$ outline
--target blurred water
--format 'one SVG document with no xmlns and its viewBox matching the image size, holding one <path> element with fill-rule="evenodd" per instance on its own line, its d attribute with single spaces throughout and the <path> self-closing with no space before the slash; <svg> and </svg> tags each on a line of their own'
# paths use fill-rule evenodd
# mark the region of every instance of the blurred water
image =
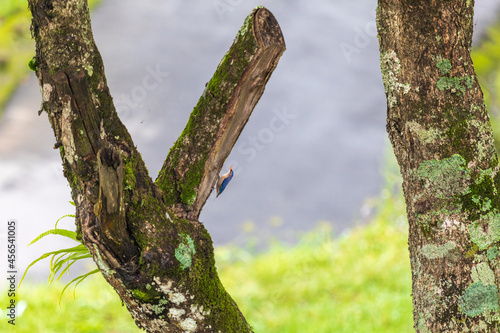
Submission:
<svg viewBox="0 0 500 333">
<path fill-rule="evenodd" d="M 367 213 L 359 213 L 365 199 L 377 195 L 383 181 L 379 173 L 386 143 L 385 120 L 385 98 L 379 68 L 378 45 L 374 20 L 376 1 L 361 0 L 355 1 L 239 1 L 217 0 L 211 1 L 149 0 L 140 2 L 129 0 L 105 0 L 92 15 L 94 36 L 104 60 L 108 82 L 121 118 L 127 126 L 153 177 L 157 174 L 169 149 L 181 132 L 193 108 L 220 60 L 228 49 L 243 21 L 255 5 L 264 5 L 274 13 L 284 33 L 287 48 L 260 101 L 228 160 L 223 172 L 232 164 L 236 175 L 222 196 L 209 198 L 201 217 L 217 245 L 229 242 L 246 243 L 249 229 L 262 240 L 270 236 L 292 242 L 298 232 L 311 229 L 321 220 L 330 222 L 338 233 L 349 227 Z M 54 139 L 46 115 L 36 116 L 40 103 L 39 87 L 33 74 L 14 95 L 0 124 L 0 219 L 15 218 L 19 224 L 20 265 L 24 266 L 45 250 L 72 244 L 52 236 L 27 250 L 25 245 L 40 233 L 50 228 L 60 216 L 73 212 L 69 187 L 63 176 L 58 150 L 53 150 Z M 476 30 L 480 32 L 493 20 L 500 3 L 494 0 L 478 0 L 476 4 Z M 73 228 L 71 219 L 67 219 L 60 227 Z M 46 271 L 46 266 L 39 266 L 32 277 Z"/>
</svg>

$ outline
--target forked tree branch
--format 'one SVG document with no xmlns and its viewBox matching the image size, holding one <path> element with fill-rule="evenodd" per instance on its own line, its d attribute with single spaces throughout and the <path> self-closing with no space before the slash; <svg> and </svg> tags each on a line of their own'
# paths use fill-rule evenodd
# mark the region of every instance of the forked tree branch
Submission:
<svg viewBox="0 0 500 333">
<path fill-rule="evenodd" d="M 236 37 L 232 46 L 219 65 L 213 77 L 207 85 L 183 132 L 171 150 L 159 174 L 156 184 L 164 191 L 167 204 L 175 207 L 176 213 L 193 219 L 197 219 L 214 186 L 223 165 L 261 96 L 268 80 L 286 47 L 280 27 L 271 12 L 264 8 L 257 8 L 247 19 Z"/>
<path fill-rule="evenodd" d="M 251 328 L 219 280 L 216 269 L 210 235 L 197 219 L 211 191 L 224 161 L 229 154 L 258 100 L 285 47 L 279 24 L 267 9 L 258 8 L 248 17 L 194 110 L 184 131 L 170 152 L 156 182 L 152 180 L 127 130 L 118 117 L 106 81 L 102 60 L 93 39 L 87 3 L 83 0 L 28 0 L 33 17 L 32 31 L 36 44 L 36 72 L 42 91 L 42 110 L 47 112 L 63 162 L 65 176 L 69 182 L 76 207 L 76 223 L 83 241 L 107 281 L 113 286 L 139 326 L 150 332 L 252 332 Z"/>
</svg>

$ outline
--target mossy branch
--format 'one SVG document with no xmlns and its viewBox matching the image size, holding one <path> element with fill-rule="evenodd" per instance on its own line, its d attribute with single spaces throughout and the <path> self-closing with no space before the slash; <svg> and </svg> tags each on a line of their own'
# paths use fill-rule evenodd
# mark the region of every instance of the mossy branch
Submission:
<svg viewBox="0 0 500 333">
<path fill-rule="evenodd" d="M 197 219 L 214 186 L 224 162 L 228 156 L 263 92 L 266 84 L 286 47 L 281 30 L 275 18 L 270 11 L 264 8 L 256 8 L 246 19 L 229 50 L 222 60 L 195 107 L 183 132 L 171 150 L 160 171 L 156 183 L 164 192 L 167 205 L 173 206 L 176 213 L 192 219 Z"/>
<path fill-rule="evenodd" d="M 70 183 L 76 208 L 77 238 L 82 240 L 105 278 L 115 289 L 135 319 L 138 326 L 152 332 L 196 331 L 251 332 L 251 328 L 218 279 L 210 236 L 197 218 L 212 189 L 224 161 L 230 152 L 260 97 L 268 80 L 285 48 L 282 33 L 273 15 L 265 8 L 255 9 L 246 21 L 196 106 L 184 131 L 170 152 L 155 184 L 152 180 L 127 130 L 118 117 L 106 81 L 102 60 L 93 39 L 86 0 L 28 0 L 33 17 L 32 30 L 36 43 L 36 73 L 42 90 L 42 109 L 47 112 L 63 162 L 64 174 Z"/>
</svg>

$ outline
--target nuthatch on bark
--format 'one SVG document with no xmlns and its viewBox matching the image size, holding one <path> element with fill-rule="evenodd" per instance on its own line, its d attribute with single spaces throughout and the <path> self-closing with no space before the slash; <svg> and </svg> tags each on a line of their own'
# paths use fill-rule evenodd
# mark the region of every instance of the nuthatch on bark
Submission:
<svg viewBox="0 0 500 333">
<path fill-rule="evenodd" d="M 233 176 L 233 171 L 231 165 L 230 168 L 228 172 L 220 177 L 216 185 L 216 190 L 217 194 L 216 197 L 218 197 L 224 190 L 228 184 L 231 180 Z"/>
</svg>

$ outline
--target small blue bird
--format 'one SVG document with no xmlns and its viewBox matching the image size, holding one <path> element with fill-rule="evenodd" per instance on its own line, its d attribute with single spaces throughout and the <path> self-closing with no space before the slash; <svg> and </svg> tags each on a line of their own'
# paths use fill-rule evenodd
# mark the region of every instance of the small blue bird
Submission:
<svg viewBox="0 0 500 333">
<path fill-rule="evenodd" d="M 228 172 L 220 177 L 216 185 L 216 189 L 217 193 L 216 197 L 218 197 L 224 190 L 228 184 L 231 180 L 233 176 L 233 171 L 231 165 L 230 168 Z"/>
</svg>

